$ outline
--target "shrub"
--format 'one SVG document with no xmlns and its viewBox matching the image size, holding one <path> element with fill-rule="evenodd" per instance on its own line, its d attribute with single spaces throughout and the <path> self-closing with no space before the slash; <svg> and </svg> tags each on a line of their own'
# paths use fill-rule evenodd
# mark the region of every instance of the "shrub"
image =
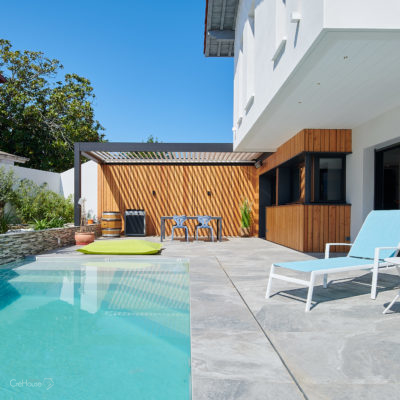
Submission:
<svg viewBox="0 0 400 400">
<path fill-rule="evenodd" d="M 0 169 L 0 217 L 2 217 L 4 213 L 4 210 L 6 203 L 13 203 L 15 199 L 15 193 L 13 189 L 14 183 L 14 174 L 12 170 L 6 170 L 3 166 Z"/>
<path fill-rule="evenodd" d="M 56 218 L 49 219 L 35 220 L 35 221 L 33 225 L 34 230 L 41 230 L 45 229 L 63 227 L 66 222 L 62 217 L 58 217 Z"/>
<path fill-rule="evenodd" d="M 3 234 L 7 232 L 9 228 L 9 224 L 10 225 L 16 222 L 16 220 L 14 216 L 10 213 L 5 213 L 3 212 L 0 216 L 0 234 Z"/>
<path fill-rule="evenodd" d="M 241 219 L 241 224 L 243 228 L 249 228 L 251 225 L 251 205 L 248 200 L 249 199 L 244 199 L 244 200 L 241 206 L 240 205 Z"/>
<path fill-rule="evenodd" d="M 16 213 L 23 223 L 35 223 L 35 221 L 40 221 L 45 220 L 48 222 L 54 220 L 62 220 L 62 224 L 73 221 L 74 209 L 71 196 L 67 200 L 61 195 L 47 189 L 47 185 L 40 186 L 29 180 L 21 180 L 16 191 L 16 198 L 14 202 L 16 209 Z"/>
</svg>

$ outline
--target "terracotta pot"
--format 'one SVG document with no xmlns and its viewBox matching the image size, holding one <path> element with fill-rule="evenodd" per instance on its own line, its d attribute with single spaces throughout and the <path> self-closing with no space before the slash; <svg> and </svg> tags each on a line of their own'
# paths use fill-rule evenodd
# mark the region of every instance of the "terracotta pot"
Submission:
<svg viewBox="0 0 400 400">
<path fill-rule="evenodd" d="M 75 232 L 75 239 L 76 245 L 86 245 L 91 243 L 94 242 L 95 238 L 94 232 Z"/>
<path fill-rule="evenodd" d="M 88 225 L 90 225 L 94 224 L 94 220 L 92 219 L 88 219 L 87 222 Z"/>
<path fill-rule="evenodd" d="M 240 236 L 243 237 L 249 237 L 250 235 L 250 227 L 244 228 L 245 227 L 241 227 L 240 230 Z"/>
</svg>

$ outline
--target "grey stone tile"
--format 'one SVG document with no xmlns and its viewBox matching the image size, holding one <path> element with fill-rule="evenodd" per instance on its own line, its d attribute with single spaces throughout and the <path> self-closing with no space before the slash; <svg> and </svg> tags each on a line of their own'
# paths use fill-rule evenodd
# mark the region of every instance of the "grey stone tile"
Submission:
<svg viewBox="0 0 400 400">
<path fill-rule="evenodd" d="M 308 400 L 375 400 L 379 399 L 386 400 L 398 400 L 400 397 L 400 384 L 370 384 L 366 383 L 362 384 L 345 384 L 341 383 L 339 384 L 328 384 L 308 385 L 304 385 L 303 389 L 307 394 Z"/>
<path fill-rule="evenodd" d="M 374 384 L 395 383 L 400 382 L 400 369 L 396 367 L 400 358 L 400 335 L 384 335 L 380 332 L 369 333 L 361 331 L 351 333 L 345 332 L 311 332 L 291 333 L 275 332 L 270 334 L 273 343 L 277 346 L 290 369 L 301 384 L 320 384 L 341 383 L 345 384 L 358 383 Z"/>
<path fill-rule="evenodd" d="M 196 372 L 197 376 L 213 378 L 234 379 L 262 379 L 268 382 L 290 383 L 292 380 L 275 352 L 271 346 L 259 332 L 254 332 L 226 333 L 210 329 L 201 334 L 197 333 L 192 336 L 192 367 Z"/>
<path fill-rule="evenodd" d="M 193 391 L 193 399 L 200 400 L 280 400 L 305 400 L 297 387 L 292 383 L 273 383 L 262 380 L 245 380 L 198 378 L 194 376 Z"/>
</svg>

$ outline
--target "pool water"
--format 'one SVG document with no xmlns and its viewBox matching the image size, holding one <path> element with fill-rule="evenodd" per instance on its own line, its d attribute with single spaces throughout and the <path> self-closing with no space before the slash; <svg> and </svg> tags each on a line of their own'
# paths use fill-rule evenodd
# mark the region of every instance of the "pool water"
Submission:
<svg viewBox="0 0 400 400">
<path fill-rule="evenodd" d="M 156 258 L 133 259 L 118 257 L 105 257 L 87 256 L 67 259 L 45 257 L 0 270 L 0 399 L 147 399 L 179 400 L 191 398 L 189 289 L 188 261 Z"/>
</svg>

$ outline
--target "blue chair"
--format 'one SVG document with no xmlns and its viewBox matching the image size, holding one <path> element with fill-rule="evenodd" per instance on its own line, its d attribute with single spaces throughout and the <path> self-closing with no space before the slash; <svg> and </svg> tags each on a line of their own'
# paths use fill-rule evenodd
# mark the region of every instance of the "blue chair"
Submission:
<svg viewBox="0 0 400 400">
<path fill-rule="evenodd" d="M 308 292 L 305 311 L 310 311 L 314 285 L 317 276 L 323 276 L 323 287 L 326 288 L 328 284 L 327 278 L 328 274 L 360 270 L 372 270 L 371 299 L 376 299 L 378 272 L 380 267 L 392 266 L 385 259 L 395 256 L 400 251 L 400 210 L 385 210 L 383 211 L 373 211 L 368 215 L 353 244 L 345 243 L 326 243 L 325 259 L 317 259 L 305 261 L 291 262 L 280 262 L 272 264 L 270 272 L 266 294 L 265 298 L 269 299 L 271 293 L 272 279 L 276 279 L 307 286 Z M 330 248 L 332 245 L 351 246 L 351 250 L 346 257 L 341 257 L 329 258 Z M 310 279 L 309 281 L 275 273 L 276 268 L 285 269 L 306 273 L 310 273 Z"/>
<path fill-rule="evenodd" d="M 187 219 L 188 218 L 184 215 L 180 216 L 175 215 L 174 217 L 173 215 L 173 220 L 175 223 L 176 224 L 172 226 L 172 241 L 174 238 L 174 230 L 177 229 L 182 228 L 180 229 L 185 229 L 185 237 L 187 242 L 188 240 L 188 228 L 184 224 Z"/>
<path fill-rule="evenodd" d="M 198 223 L 196 226 L 196 240 L 198 240 L 198 229 L 209 229 L 211 233 L 211 240 L 214 241 L 213 229 L 209 224 L 211 220 L 211 217 L 209 216 L 197 216 Z"/>
</svg>

